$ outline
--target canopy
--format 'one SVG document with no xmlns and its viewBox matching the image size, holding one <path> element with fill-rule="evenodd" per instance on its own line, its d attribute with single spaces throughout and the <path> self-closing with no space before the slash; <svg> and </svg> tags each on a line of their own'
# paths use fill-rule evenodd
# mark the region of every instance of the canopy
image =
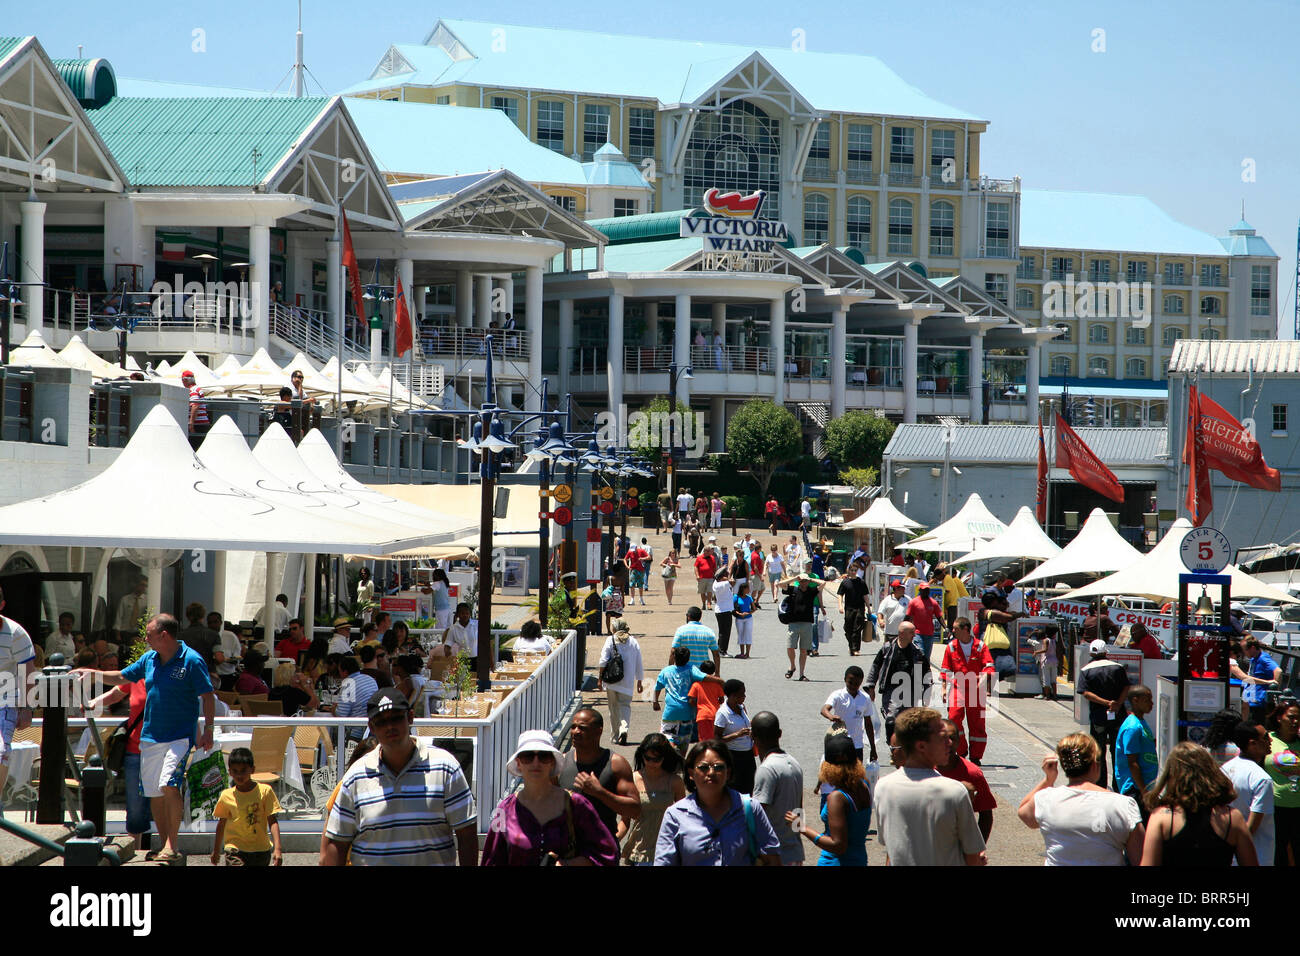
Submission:
<svg viewBox="0 0 1300 956">
<path fill-rule="evenodd" d="M 1102 508 L 1095 508 L 1073 539 L 1056 555 L 1019 580 L 1021 584 L 1036 581 L 1056 581 L 1072 575 L 1085 574 L 1099 575 L 1127 568 L 1141 558 L 1141 554 L 1117 532 Z"/>
<path fill-rule="evenodd" d="M 234 354 L 226 356 L 228 357 L 212 371 L 219 377 L 224 377 L 238 371 L 241 366 L 239 359 Z"/>
<path fill-rule="evenodd" d="M 868 529 L 905 531 L 923 528 L 923 525 L 909 518 L 896 508 L 888 498 L 881 497 L 876 499 L 864 513 L 844 525 L 844 529 Z"/>
<path fill-rule="evenodd" d="M 268 394 L 278 396 L 280 388 L 290 386 L 290 375 L 271 359 L 265 348 L 258 348 L 254 355 L 236 371 L 229 372 L 221 380 L 222 387 L 233 393 L 250 393 L 262 395 Z"/>
<path fill-rule="evenodd" d="M 197 356 L 191 349 L 185 353 L 176 363 L 169 365 L 164 359 L 155 370 L 157 377 L 180 384 L 185 370 L 193 372 L 195 379 L 195 384 L 202 389 L 215 389 L 223 387 L 223 382 Z"/>
<path fill-rule="evenodd" d="M 1008 527 L 988 510 L 977 493 L 972 493 L 958 513 L 926 534 L 897 546 L 895 550 L 909 550 L 943 552 L 968 552 L 981 541 L 988 541 L 1004 533 Z"/>
<path fill-rule="evenodd" d="M 60 359 L 71 366 L 91 372 L 92 376 L 97 379 L 113 379 L 125 377 L 129 374 L 119 366 L 102 358 L 87 347 L 79 335 L 73 335 L 63 349 L 57 353 Z"/>
<path fill-rule="evenodd" d="M 15 366 L 30 367 L 67 368 L 73 366 L 65 360 L 46 343 L 39 329 L 34 329 L 26 337 L 20 345 L 10 350 L 7 364 Z"/>
<path fill-rule="evenodd" d="M 433 537 L 415 532 L 400 540 L 383 541 L 381 535 L 325 519 L 267 498 L 257 496 L 218 477 L 196 458 L 182 429 L 163 406 L 153 408 L 116 459 L 103 473 L 71 489 L 0 508 L 0 544 L 152 549 L 196 549 L 306 553 L 346 553 L 369 549 L 384 552 L 432 543 Z"/>
<path fill-rule="evenodd" d="M 494 519 L 492 549 L 515 548 L 537 550 L 539 539 L 538 497 L 536 487 L 519 485 L 502 486 L 507 492 L 508 500 L 505 518 Z M 390 494 L 410 504 L 467 514 L 480 515 L 482 488 L 479 484 L 469 485 L 426 484 L 422 485 L 375 485 L 375 491 Z M 480 544 L 476 521 L 476 531 L 456 540 L 455 544 L 477 548 Z M 563 528 L 554 522 L 550 522 L 551 546 L 563 540 Z"/>
<path fill-rule="evenodd" d="M 1046 559 L 1060 554 L 1062 549 L 1045 534 L 1036 520 L 1032 510 L 1026 506 L 1022 506 L 1005 532 L 994 539 L 976 546 L 971 552 L 956 559 L 953 563 L 964 564 L 979 561 L 1010 559 Z"/>
<path fill-rule="evenodd" d="M 1177 600 L 1178 594 L 1179 574 L 1189 573 L 1181 561 L 1180 548 L 1183 539 L 1192 527 L 1187 519 L 1179 517 L 1152 551 L 1139 557 L 1137 561 L 1125 568 L 1065 595 L 1066 601 L 1112 595 L 1129 595 L 1149 598 L 1156 601 Z M 1300 603 L 1285 592 L 1262 582 L 1242 571 L 1234 565 L 1229 565 L 1223 572 L 1231 576 L 1231 595 L 1232 599 L 1262 598 L 1284 603 Z"/>
<path fill-rule="evenodd" d="M 382 395 L 386 400 L 391 385 L 393 400 L 396 405 L 413 406 L 419 408 L 427 408 L 429 404 L 409 390 L 406 386 L 395 380 L 390 367 L 385 367 L 378 378 L 376 391 L 372 391 L 372 395 Z"/>
</svg>

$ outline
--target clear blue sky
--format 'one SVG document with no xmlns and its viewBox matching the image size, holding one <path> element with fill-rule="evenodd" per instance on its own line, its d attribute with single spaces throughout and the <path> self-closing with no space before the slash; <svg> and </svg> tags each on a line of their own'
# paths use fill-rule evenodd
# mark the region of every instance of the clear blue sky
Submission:
<svg viewBox="0 0 1300 956">
<path fill-rule="evenodd" d="M 1237 220 L 1244 199 L 1247 217 L 1281 258 L 1279 318 L 1283 337 L 1291 338 L 1297 222 L 1300 212 L 1300 70 L 1300 5 L 1291 0 L 1144 2 L 1100 0 L 1087 4 L 976 0 L 970 2 L 874 3 L 819 4 L 798 12 L 772 0 L 702 6 L 680 0 L 651 2 L 612 5 L 582 25 L 589 29 L 680 38 L 725 37 L 751 45 L 787 45 L 795 28 L 805 30 L 808 49 L 875 55 L 925 93 L 992 121 L 983 143 L 983 171 L 994 177 L 1022 176 L 1026 186 L 1143 194 L 1189 225 L 1220 236 Z M 283 85 L 293 60 L 296 0 L 225 0 L 216 4 L 142 0 L 104 4 L 82 2 L 20 5 L 6 11 L 4 32 L 37 35 L 52 56 L 105 55 L 122 76 L 268 89 Z M 334 92 L 366 77 L 390 42 L 419 43 L 438 15 L 544 26 L 554 22 L 554 7 L 515 0 L 488 0 L 441 6 L 403 0 L 374 3 L 338 0 L 305 0 L 306 63 L 316 79 L 309 90 Z M 194 28 L 206 30 L 206 53 L 191 51 Z M 1256 182 L 1242 182 L 1242 162 L 1254 159 Z M 1106 52 L 1093 52 L 1093 30 L 1104 29 Z"/>
</svg>

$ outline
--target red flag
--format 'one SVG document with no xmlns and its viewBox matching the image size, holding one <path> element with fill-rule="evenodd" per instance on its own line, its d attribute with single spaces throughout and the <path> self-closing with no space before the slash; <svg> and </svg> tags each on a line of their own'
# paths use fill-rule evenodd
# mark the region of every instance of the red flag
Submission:
<svg viewBox="0 0 1300 956">
<path fill-rule="evenodd" d="M 1260 490 L 1279 492 L 1281 487 L 1280 472 L 1266 464 L 1259 444 L 1251 431 L 1247 431 L 1239 421 L 1221 406 L 1206 395 L 1193 388 L 1190 393 L 1198 395 L 1198 412 L 1201 443 L 1198 450 L 1204 457 L 1207 469 L 1216 469 L 1232 480 L 1242 482 Z"/>
<path fill-rule="evenodd" d="M 1123 489 L 1115 475 L 1092 451 L 1058 413 L 1056 419 L 1056 464 L 1067 468 L 1075 480 L 1098 493 L 1119 503 L 1124 501 Z"/>
<path fill-rule="evenodd" d="M 411 322 L 405 300 L 403 287 L 399 276 L 396 280 L 395 307 L 394 312 L 395 323 L 394 344 L 396 355 L 400 357 L 413 347 L 413 339 Z"/>
<path fill-rule="evenodd" d="M 1038 460 L 1036 510 L 1036 518 L 1040 525 L 1046 524 L 1047 514 L 1048 464 L 1041 416 L 1038 425 Z"/>
<path fill-rule="evenodd" d="M 340 213 L 342 220 L 343 242 L 343 251 L 342 262 L 348 274 L 348 279 L 353 296 L 357 316 L 364 320 L 366 315 L 358 264 L 345 211 L 340 207 Z"/>
<path fill-rule="evenodd" d="M 1209 477 L 1209 466 L 1205 453 L 1205 437 L 1198 389 L 1193 385 L 1189 390 L 1187 428 L 1183 452 L 1183 462 L 1188 468 L 1188 482 L 1185 505 L 1194 527 L 1199 527 L 1206 521 L 1213 508 L 1211 487 Z"/>
</svg>

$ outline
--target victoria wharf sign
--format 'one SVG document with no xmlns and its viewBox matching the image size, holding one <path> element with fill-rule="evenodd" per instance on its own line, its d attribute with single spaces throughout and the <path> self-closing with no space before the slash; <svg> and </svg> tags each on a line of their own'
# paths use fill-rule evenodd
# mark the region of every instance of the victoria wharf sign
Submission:
<svg viewBox="0 0 1300 956">
<path fill-rule="evenodd" d="M 704 206 L 709 215 L 689 216 L 681 218 L 680 237 L 701 237 L 706 253 L 771 254 L 773 247 L 789 241 L 789 231 L 782 221 L 757 218 L 764 195 L 761 190 L 744 197 L 738 192 L 723 193 L 711 188 L 704 194 Z"/>
</svg>

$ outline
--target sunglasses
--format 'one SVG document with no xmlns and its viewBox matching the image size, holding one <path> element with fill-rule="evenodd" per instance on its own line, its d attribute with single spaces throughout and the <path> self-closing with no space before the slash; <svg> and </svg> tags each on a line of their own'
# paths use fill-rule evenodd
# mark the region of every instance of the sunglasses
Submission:
<svg viewBox="0 0 1300 956">
<path fill-rule="evenodd" d="M 724 773 L 727 769 L 727 765 L 722 762 L 708 763 L 710 762 L 700 762 L 695 765 L 694 770 L 702 774 L 719 773 Z"/>
<path fill-rule="evenodd" d="M 554 755 L 548 752 L 526 752 L 519 754 L 516 760 L 520 763 L 531 763 L 535 761 L 547 762 L 554 760 Z"/>
<path fill-rule="evenodd" d="M 646 752 L 643 756 L 643 760 L 654 762 L 662 762 L 665 758 L 662 753 L 652 752 Z"/>
</svg>

